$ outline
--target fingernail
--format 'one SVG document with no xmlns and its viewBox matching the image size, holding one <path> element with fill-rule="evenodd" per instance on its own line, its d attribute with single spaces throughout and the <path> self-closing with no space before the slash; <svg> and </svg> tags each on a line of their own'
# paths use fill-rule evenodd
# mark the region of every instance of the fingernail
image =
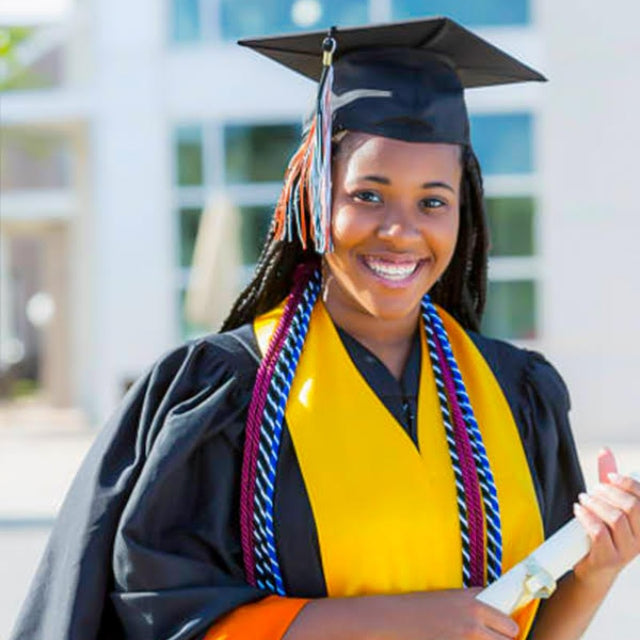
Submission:
<svg viewBox="0 0 640 640">
<path fill-rule="evenodd" d="M 622 478 L 621 474 L 611 472 L 613 473 L 608 473 L 607 476 L 610 481 L 614 483 L 618 483 L 621 482 Z"/>
<path fill-rule="evenodd" d="M 578 500 L 583 504 L 588 502 L 590 498 L 589 497 L 586 493 L 580 493 L 578 496 Z"/>
</svg>

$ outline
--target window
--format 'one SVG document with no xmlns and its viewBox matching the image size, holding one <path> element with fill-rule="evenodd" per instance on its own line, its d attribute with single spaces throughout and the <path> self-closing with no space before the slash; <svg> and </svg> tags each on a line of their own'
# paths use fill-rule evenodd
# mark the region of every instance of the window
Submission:
<svg viewBox="0 0 640 640">
<path fill-rule="evenodd" d="M 487 306 L 481 329 L 489 335 L 504 339 L 531 340 L 537 337 L 537 302 L 538 298 L 536 228 L 536 204 L 534 184 L 533 131 L 532 115 L 528 113 L 484 114 L 471 117 L 472 141 L 483 171 L 486 190 L 485 204 L 491 240 L 490 259 L 490 280 L 487 296 Z"/>
<path fill-rule="evenodd" d="M 202 128 L 199 126 L 182 126 L 177 128 L 175 145 L 176 147 L 176 172 L 178 185 L 183 186 L 198 186 L 203 184 L 203 153 Z"/>
<path fill-rule="evenodd" d="M 337 2 L 328 0 L 171 0 L 171 15 L 170 34 L 173 42 L 182 43 L 213 39 L 220 36 L 227 40 L 304 30 L 328 28 L 332 25 L 349 26 L 368 23 L 369 13 L 369 0 L 344 0 Z"/>
<path fill-rule="evenodd" d="M 273 211 L 273 205 L 266 206 L 248 206 L 240 207 L 239 212 L 241 219 L 241 246 L 243 263 L 247 265 L 252 265 L 256 263 L 262 249 L 269 227 Z"/>
<path fill-rule="evenodd" d="M 192 42 L 201 39 L 199 0 L 171 0 L 171 37 L 174 42 Z"/>
<path fill-rule="evenodd" d="M 246 280 L 246 274 L 256 262 L 263 246 L 288 162 L 300 142 L 300 126 L 293 123 L 244 123 L 240 124 L 192 123 L 176 126 L 173 133 L 174 175 L 177 224 L 176 229 L 176 268 L 178 276 L 179 313 L 182 338 L 188 338 L 203 332 L 207 329 L 190 324 L 185 320 L 184 301 L 199 226 L 203 211 L 210 201 L 214 186 L 217 192 L 222 189 L 239 214 L 241 262 L 236 268 L 242 270 L 240 279 Z"/>
<path fill-rule="evenodd" d="M 533 169 L 532 138 L 532 116 L 528 113 L 495 114 L 470 116 L 472 144 L 481 164 L 484 174 L 504 175 L 532 173 Z"/>
<path fill-rule="evenodd" d="M 178 292 L 177 308 L 179 313 L 179 323 L 180 333 L 183 339 L 187 339 L 211 332 L 212 328 L 213 327 L 200 325 L 192 322 L 188 319 L 186 311 L 186 288 L 182 287 Z"/>
<path fill-rule="evenodd" d="M 284 173 L 289 159 L 300 142 L 300 126 L 288 125 L 228 125 L 225 129 L 225 156 L 226 182 L 233 184 L 279 181 L 283 179 Z"/>
<path fill-rule="evenodd" d="M 222 38 L 229 39 L 283 33 L 298 30 L 329 28 L 332 24 L 342 26 L 364 24 L 368 19 L 368 0 L 342 0 L 338 2 L 326 0 L 220 0 Z"/>
<path fill-rule="evenodd" d="M 474 26 L 501 25 L 527 25 L 530 20 L 529 0 L 484 0 L 480 1 L 462 0 L 431 0 L 427 2 L 420 0 L 392 0 L 392 19 L 405 19 L 422 17 L 426 15 L 446 15 L 465 25 Z"/>
<path fill-rule="evenodd" d="M 73 151 L 70 139 L 63 133 L 30 131 L 20 128 L 4 128 L 2 132 L 2 144 L 0 148 L 0 163 L 2 167 L 0 187 L 3 191 L 37 189 L 64 189 L 72 186 L 73 178 Z"/>
<path fill-rule="evenodd" d="M 525 340 L 537 338 L 536 323 L 536 283 L 532 280 L 491 281 L 488 290 L 488 303 L 482 323 L 482 331 L 488 335 L 504 338 Z"/>
<path fill-rule="evenodd" d="M 179 265 L 182 267 L 190 267 L 192 263 L 196 239 L 199 225 L 202 214 L 202 207 L 181 207 L 179 211 Z"/>
<path fill-rule="evenodd" d="M 534 199 L 530 197 L 510 197 L 486 197 L 486 208 L 491 238 L 491 256 L 532 256 L 534 252 Z"/>
</svg>

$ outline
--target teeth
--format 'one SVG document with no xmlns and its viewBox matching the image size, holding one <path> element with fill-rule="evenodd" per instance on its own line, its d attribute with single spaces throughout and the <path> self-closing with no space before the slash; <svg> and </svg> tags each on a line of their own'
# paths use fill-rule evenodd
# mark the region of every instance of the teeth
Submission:
<svg viewBox="0 0 640 640">
<path fill-rule="evenodd" d="M 401 280 L 406 278 L 412 274 L 416 269 L 418 265 L 418 262 L 401 264 L 369 259 L 364 260 L 368 267 L 377 274 L 383 277 L 393 280 Z"/>
</svg>

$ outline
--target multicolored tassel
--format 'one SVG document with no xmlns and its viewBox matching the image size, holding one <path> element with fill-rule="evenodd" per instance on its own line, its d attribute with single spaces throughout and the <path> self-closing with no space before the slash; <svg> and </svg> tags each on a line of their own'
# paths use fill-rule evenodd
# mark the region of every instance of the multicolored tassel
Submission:
<svg viewBox="0 0 640 640">
<path fill-rule="evenodd" d="M 322 73 L 319 81 L 315 113 L 305 140 L 289 162 L 285 178 L 285 183 L 274 214 L 273 227 L 276 240 L 292 241 L 296 235 L 305 249 L 312 241 L 316 251 L 321 254 L 332 250 L 331 229 L 331 148 L 332 126 L 331 92 L 333 84 L 333 56 L 337 46 L 333 27 L 323 42 L 323 62 Z M 311 210 L 306 210 L 307 203 Z"/>
<path fill-rule="evenodd" d="M 331 33 L 323 42 L 323 68 L 318 90 L 316 113 L 316 125 L 314 135 L 315 139 L 310 179 L 311 189 L 313 232 L 316 251 L 321 254 L 332 250 L 331 229 L 331 133 L 332 127 L 331 94 L 334 73 L 332 61 L 336 46 L 336 41 Z"/>
</svg>

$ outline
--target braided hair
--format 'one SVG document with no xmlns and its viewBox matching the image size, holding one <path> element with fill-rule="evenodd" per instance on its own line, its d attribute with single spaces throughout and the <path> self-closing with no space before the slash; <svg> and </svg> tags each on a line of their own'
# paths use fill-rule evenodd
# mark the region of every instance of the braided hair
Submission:
<svg viewBox="0 0 640 640">
<path fill-rule="evenodd" d="M 489 238 L 484 208 L 482 178 L 479 164 L 472 149 L 466 145 L 462 151 L 462 165 L 460 223 L 456 247 L 451 262 L 438 282 L 432 287 L 430 294 L 432 301 L 442 307 L 456 319 L 466 330 L 478 331 L 486 299 Z M 236 300 L 221 328 L 223 332 L 253 321 L 255 317 L 278 305 L 290 292 L 296 267 L 303 263 L 320 263 L 320 257 L 311 246 L 305 247 L 296 235 L 290 240 L 276 240 L 276 229 L 273 223 L 268 232 L 264 246 L 258 260 L 252 279 Z M 308 176 L 308 156 L 296 152 L 288 168 L 284 187 L 276 208 L 274 219 L 287 208 L 287 198 L 291 196 L 291 184 L 298 185 Z M 295 197 L 307 199 L 309 188 L 293 189 Z M 310 207 L 308 202 L 303 202 L 301 207 L 307 218 Z M 337 153 L 340 143 L 332 145 L 333 154 Z M 308 141 L 303 139 L 301 149 Z"/>
</svg>

